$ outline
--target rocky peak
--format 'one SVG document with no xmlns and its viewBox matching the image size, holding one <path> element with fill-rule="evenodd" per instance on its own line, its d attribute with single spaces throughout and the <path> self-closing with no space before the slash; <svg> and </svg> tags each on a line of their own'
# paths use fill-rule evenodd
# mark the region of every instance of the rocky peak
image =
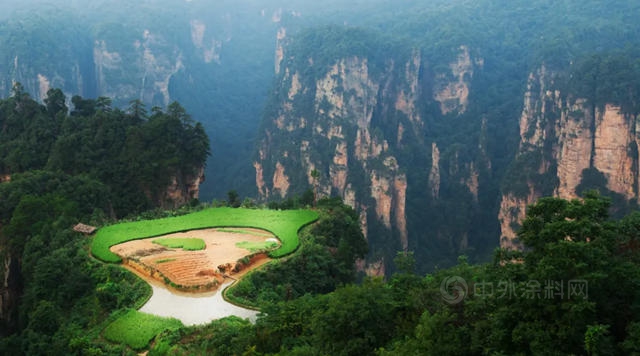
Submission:
<svg viewBox="0 0 640 356">
<path fill-rule="evenodd" d="M 275 71 L 276 75 L 280 73 L 280 69 L 284 56 L 284 41 L 286 37 L 287 32 L 285 27 L 280 27 L 277 33 L 276 41 L 275 62 Z"/>
<path fill-rule="evenodd" d="M 257 186 L 262 198 L 267 198 L 270 192 L 278 192 L 279 196 L 286 197 L 295 186 L 297 190 L 315 184 L 310 172 L 317 170 L 321 173 L 317 183 L 320 195 L 338 195 L 358 211 L 365 229 L 370 212 L 390 233 L 396 229 L 401 246 L 406 248 L 408 239 L 405 208 L 407 181 L 390 149 L 388 141 L 381 134 L 373 134 L 372 119 L 380 98 L 383 78 L 371 76 L 368 57 L 348 56 L 328 65 L 325 73 L 312 77 L 308 71 L 300 71 L 295 66 L 275 67 L 281 74 L 281 93 L 278 112 L 272 117 L 263 137 L 258 161 L 254 162 Z M 312 108 L 295 107 L 296 103 L 302 102 L 301 97 L 311 99 Z M 356 181 L 352 172 L 365 171 L 365 182 Z M 299 141 L 299 148 L 294 150 L 285 148 L 291 140 Z M 353 187 L 364 185 L 369 187 L 368 194 L 363 194 Z M 293 172 L 304 172 L 303 177 Z M 313 66 L 314 59 L 310 57 L 309 62 Z M 270 182 L 264 177 L 274 177 Z M 277 144 L 272 137 L 279 137 Z M 417 92 L 417 81 L 413 86 Z M 284 38 L 284 30 L 279 39 Z M 327 152 L 321 156 L 317 152 Z M 419 66 L 419 60 L 414 65 Z"/>
<path fill-rule="evenodd" d="M 517 247 L 515 232 L 524 217 L 526 206 L 535 202 L 540 196 L 550 194 L 565 199 L 578 198 L 577 188 L 584 182 L 584 171 L 594 171 L 603 176 L 606 181 L 606 186 L 600 188 L 616 193 L 628 200 L 639 200 L 637 185 L 640 179 L 637 167 L 639 163 L 636 152 L 638 144 L 636 120 L 632 116 L 623 114 L 619 106 L 609 103 L 599 107 L 593 107 L 585 98 L 576 98 L 560 92 L 555 86 L 556 75 L 543 67 L 536 72 L 530 74 L 520 122 L 520 148 L 516 160 L 521 160 L 522 167 L 529 172 L 528 193 L 504 192 L 499 215 L 502 233 L 501 246 L 511 248 Z M 535 157 L 540 159 L 526 161 L 528 157 Z"/>
<path fill-rule="evenodd" d="M 405 114 L 413 124 L 422 127 L 423 123 L 416 106 L 417 101 L 420 95 L 419 88 L 419 76 L 422 65 L 422 59 L 420 53 L 416 50 L 414 50 L 412 57 L 405 65 L 405 73 L 404 73 L 408 87 L 408 91 L 402 88 L 398 94 L 395 104 L 395 109 Z"/>
<path fill-rule="evenodd" d="M 190 200 L 199 198 L 200 184 L 205 181 L 204 168 L 203 166 L 194 175 L 187 175 L 179 174 L 170 178 L 170 182 L 163 194 L 157 202 L 157 205 L 167 208 L 175 208 L 187 204 Z"/>
<path fill-rule="evenodd" d="M 468 105 L 471 78 L 473 77 L 475 65 L 482 66 L 484 61 L 481 59 L 472 60 L 467 46 L 460 46 L 458 55 L 456 60 L 449 65 L 450 73 L 442 73 L 436 76 L 436 81 L 434 87 L 434 100 L 440 103 L 441 114 L 445 115 L 450 113 L 461 114 L 465 112 Z"/>
</svg>

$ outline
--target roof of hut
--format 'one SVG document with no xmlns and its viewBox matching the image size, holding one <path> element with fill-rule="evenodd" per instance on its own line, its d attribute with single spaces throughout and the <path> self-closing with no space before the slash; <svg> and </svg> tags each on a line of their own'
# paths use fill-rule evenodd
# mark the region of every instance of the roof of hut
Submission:
<svg viewBox="0 0 640 356">
<path fill-rule="evenodd" d="M 97 229 L 96 227 L 80 223 L 76 225 L 73 228 L 74 231 L 79 232 L 84 234 L 89 235 L 95 232 Z"/>
</svg>

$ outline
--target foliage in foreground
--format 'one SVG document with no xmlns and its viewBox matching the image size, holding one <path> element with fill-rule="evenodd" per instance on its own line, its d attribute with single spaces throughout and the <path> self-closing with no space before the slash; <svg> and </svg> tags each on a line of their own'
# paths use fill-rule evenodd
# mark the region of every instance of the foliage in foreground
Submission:
<svg viewBox="0 0 640 356">
<path fill-rule="evenodd" d="M 183 326 L 179 320 L 172 318 L 164 318 L 149 314 L 139 312 L 136 310 L 129 310 L 104 329 L 104 337 L 113 342 L 125 344 L 134 349 L 141 349 L 147 346 L 150 340 L 154 338 L 156 335 L 165 330 L 173 330 L 178 329 Z"/>
<path fill-rule="evenodd" d="M 248 346 L 251 342 L 254 326 L 247 320 L 234 316 L 230 316 L 219 320 L 215 320 L 204 326 L 193 326 L 182 328 L 178 330 L 169 330 L 164 332 L 157 336 L 149 353 L 150 356 L 173 354 L 183 354 L 187 355 L 208 354 L 211 352 L 221 355 L 243 355 L 246 351 L 250 356 L 252 347 Z"/>
<path fill-rule="evenodd" d="M 0 253 L 1 257 L 12 256 L 9 268 L 14 272 L 6 278 L 10 288 L 22 292 L 18 297 L 5 299 L 2 307 L 13 306 L 0 325 L 0 355 L 76 354 L 82 352 L 99 354 L 98 350 L 106 354 L 123 354 L 122 347 L 96 341 L 97 332 L 113 310 L 125 307 L 135 307 L 142 301 L 147 299 L 151 292 L 150 286 L 135 275 L 117 266 L 102 264 L 88 255 L 89 244 L 87 238 L 70 228 L 79 221 L 89 221 L 99 205 L 106 202 L 105 186 L 99 182 L 84 176 L 71 176 L 63 173 L 34 171 L 26 173 L 13 175 L 11 182 L 0 184 L 0 240 L 4 248 Z"/>
<path fill-rule="evenodd" d="M 206 246 L 204 240 L 197 238 L 161 238 L 151 241 L 154 243 L 165 247 L 172 248 L 179 248 L 184 250 L 191 251 L 203 250 Z"/>
<path fill-rule="evenodd" d="M 519 237 L 528 248 L 523 252 L 497 250 L 493 264 L 469 265 L 463 257 L 457 266 L 422 277 L 412 273 L 415 263 L 411 254 L 400 254 L 395 261 L 401 270 L 387 282 L 377 279 L 367 279 L 360 285 L 346 285 L 324 295 L 307 294 L 291 300 L 266 303 L 255 327 L 247 324 L 222 329 L 222 325 L 215 323 L 203 328 L 184 329 L 180 335 L 175 335 L 171 346 L 172 354 L 229 354 L 228 340 L 234 340 L 232 353 L 238 354 L 285 355 L 527 355 L 578 355 L 639 354 L 640 348 L 640 267 L 640 213 L 636 212 L 620 220 L 610 220 L 607 213 L 609 200 L 588 193 L 584 200 L 567 201 L 553 198 L 544 198 L 530 208 Z M 255 283 L 270 275 L 255 274 Z M 306 250 L 305 245 L 291 260 Z M 582 283 L 582 289 L 576 289 L 576 282 Z M 307 254 L 305 262 L 313 263 Z M 289 265 L 295 270 L 302 265 Z M 283 262 L 281 272 L 286 272 Z"/>
<path fill-rule="evenodd" d="M 127 111 L 112 107 L 110 98 L 86 99 L 75 95 L 71 100 L 74 105 L 72 111 L 66 106 L 67 100 L 61 89 L 51 89 L 44 100 L 47 105 L 42 105 L 29 96 L 18 82 L 14 84 L 11 98 L 0 100 L 0 174 L 13 174 L 41 170 L 52 172 L 62 172 L 71 176 L 82 176 L 100 182 L 104 191 L 101 196 L 85 196 L 96 200 L 91 207 L 104 215 L 122 217 L 141 212 L 157 205 L 166 204 L 164 196 L 171 177 L 185 177 L 195 174 L 203 165 L 209 153 L 209 141 L 202 125 L 193 121 L 183 108 L 177 103 L 170 104 L 165 112 L 156 108 L 149 116 L 141 102 L 133 101 Z"/>
<path fill-rule="evenodd" d="M 226 208 L 207 209 L 186 215 L 146 221 L 128 222 L 104 227 L 98 231 L 92 245 L 92 254 L 105 262 L 121 262 L 120 258 L 109 250 L 111 246 L 128 241 L 163 235 L 170 233 L 199 229 L 218 227 L 235 227 L 258 228 L 269 231 L 278 237 L 282 243 L 279 249 L 275 250 L 270 253 L 272 257 L 280 257 L 295 251 L 298 246 L 298 232 L 300 228 L 316 220 L 318 213 L 308 210 L 290 210 L 284 211 Z"/>
<path fill-rule="evenodd" d="M 338 286 L 356 281 L 356 261 L 365 257 L 367 252 L 367 243 L 360 228 L 358 215 L 351 207 L 344 205 L 340 199 L 323 199 L 318 202 L 318 221 L 302 230 L 300 234 L 301 248 L 284 261 L 276 261 L 247 275 L 227 290 L 226 296 L 237 303 L 257 307 L 273 302 L 295 299 L 308 293 L 315 294 L 333 292 Z"/>
</svg>

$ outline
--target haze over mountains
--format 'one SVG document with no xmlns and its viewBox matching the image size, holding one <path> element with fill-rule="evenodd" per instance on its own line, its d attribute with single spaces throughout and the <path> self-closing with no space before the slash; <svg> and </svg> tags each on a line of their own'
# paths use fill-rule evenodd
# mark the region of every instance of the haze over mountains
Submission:
<svg viewBox="0 0 640 356">
<path fill-rule="evenodd" d="M 283 199 L 299 195 L 317 183 L 322 194 L 340 196 L 357 210 L 371 244 L 370 264 L 387 266 L 397 250 L 414 250 L 421 270 L 450 265 L 460 253 L 482 261 L 498 246 L 518 246 L 514 233 L 527 205 L 544 194 L 572 198 L 590 187 L 615 197 L 620 214 L 638 202 L 638 164 L 635 120 L 638 90 L 638 25 L 634 17 L 640 10 L 634 2 L 618 1 L 380 1 L 129 1 L 54 2 L 45 0 L 0 4 L 0 94 L 8 97 L 13 82 L 18 80 L 33 97 L 41 101 L 49 88 L 61 88 L 68 98 L 110 96 L 122 108 L 138 98 L 150 109 L 178 100 L 196 120 L 202 122 L 211 140 L 211 154 L 200 190 L 201 199 L 223 198 L 229 189 L 260 199 Z M 310 175 L 314 168 L 321 174 L 316 182 Z"/>
</svg>

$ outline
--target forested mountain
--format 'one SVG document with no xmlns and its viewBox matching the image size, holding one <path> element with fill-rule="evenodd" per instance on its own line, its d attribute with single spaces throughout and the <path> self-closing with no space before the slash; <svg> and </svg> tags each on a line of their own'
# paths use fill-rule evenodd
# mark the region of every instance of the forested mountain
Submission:
<svg viewBox="0 0 640 356">
<path fill-rule="evenodd" d="M 325 195 L 339 195 L 359 211 L 371 245 L 370 261 L 389 263 L 396 250 L 414 250 L 420 269 L 450 265 L 461 252 L 475 259 L 486 259 L 497 245 L 511 248 L 520 246 L 515 233 L 529 204 L 548 194 L 570 199 L 591 187 L 615 198 L 614 208 L 622 215 L 637 203 L 638 163 L 635 120 L 640 87 L 637 46 L 639 29 L 629 15 L 639 11 L 638 5 L 624 2 L 516 1 L 509 2 L 479 1 L 420 4 L 401 3 L 388 17 L 374 18 L 367 24 L 314 27 L 279 38 L 277 83 L 267 104 L 254 163 L 259 194 L 268 199 L 290 196 L 316 184 Z"/>
<path fill-rule="evenodd" d="M 45 299 L 59 306 L 66 300 L 78 300 L 85 296 L 87 284 L 98 283 L 103 278 L 93 273 L 122 273 L 102 270 L 96 264 L 87 264 L 85 270 L 73 269 L 75 263 L 87 263 L 78 234 L 69 228 L 80 221 L 100 225 L 118 218 L 135 216 L 156 207 L 175 208 L 197 200 L 200 179 L 209 150 L 209 140 L 200 123 L 195 123 L 178 103 L 169 104 L 166 112 L 156 107 L 149 115 L 141 102 L 134 100 L 126 111 L 112 107 L 110 98 L 87 99 L 77 96 L 72 97 L 73 110 L 67 109 L 65 96 L 60 89 L 49 89 L 42 105 L 31 98 L 17 82 L 13 88 L 11 97 L 0 101 L 0 255 L 3 261 L 3 282 L 0 288 L 0 316 L 2 331 L 24 328 L 27 319 L 24 313 L 35 308 Z M 46 285 L 60 282 L 63 287 L 49 299 L 42 297 L 41 293 L 48 293 Z M 58 270 L 57 275 L 48 275 L 52 268 Z M 134 300 L 124 296 L 128 304 Z M 129 276 L 130 283 L 138 283 Z M 57 324 L 42 327 L 55 328 Z M 61 258 L 64 262 L 53 263 Z"/>
<path fill-rule="evenodd" d="M 495 246 L 519 246 L 514 234 L 528 204 L 545 195 L 575 198 L 586 169 L 586 186 L 617 194 L 614 207 L 622 213 L 637 201 L 637 165 L 633 137 L 637 79 L 638 4 L 622 1 L 428 1 L 326 1 L 321 4 L 290 0 L 226 2 L 186 1 L 108 1 L 56 3 L 34 0 L 20 5 L 4 4 L 0 26 L 0 92 L 9 96 L 13 81 L 19 81 L 36 100 L 43 101 L 49 88 L 61 88 L 66 97 L 112 97 L 114 107 L 124 108 L 135 98 L 151 108 L 179 100 L 211 137 L 211 154 L 200 194 L 206 201 L 235 188 L 242 196 L 273 200 L 294 197 L 315 186 L 322 195 L 339 195 L 359 213 L 371 246 L 368 262 L 392 268 L 395 250 L 415 250 L 420 271 L 451 265 L 461 252 L 475 260 L 487 260 Z M 591 139 L 593 150 L 573 149 L 573 141 L 586 145 Z M 614 169 L 620 160 L 625 160 L 623 171 Z M 595 122 L 574 127 L 577 121 Z"/>
<path fill-rule="evenodd" d="M 230 1 L 105 1 L 101 0 L 88 2 L 72 1 L 31 0 L 16 2 L 11 1 L 0 3 L 0 96 L 9 96 L 13 80 L 20 82 L 36 100 L 42 100 L 49 88 L 60 88 L 68 98 L 78 95 L 88 98 L 111 97 L 115 107 L 125 108 L 132 99 L 140 99 L 148 108 L 167 105 L 178 100 L 196 120 L 203 123 L 216 155 L 210 156 L 203 186 L 203 198 L 223 198 L 229 189 L 236 189 L 241 195 L 255 196 L 254 171 L 251 160 L 265 99 L 273 79 L 277 32 L 284 22 L 294 22 L 296 28 L 318 23 L 350 21 L 360 17 L 356 9 L 345 10 L 344 2 L 335 0 L 319 3 L 288 0 L 260 1 L 256 0 Z"/>
</svg>

